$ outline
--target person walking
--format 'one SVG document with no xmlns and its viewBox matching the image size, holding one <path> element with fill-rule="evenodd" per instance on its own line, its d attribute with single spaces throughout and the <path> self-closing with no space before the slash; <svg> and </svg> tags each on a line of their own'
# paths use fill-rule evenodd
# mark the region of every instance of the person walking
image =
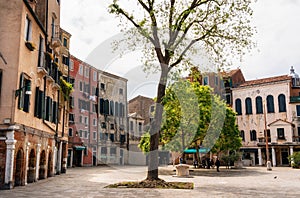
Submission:
<svg viewBox="0 0 300 198">
<path fill-rule="evenodd" d="M 220 166 L 220 162 L 219 158 L 217 158 L 215 164 L 217 168 L 217 172 L 220 172 L 219 168 Z"/>
</svg>

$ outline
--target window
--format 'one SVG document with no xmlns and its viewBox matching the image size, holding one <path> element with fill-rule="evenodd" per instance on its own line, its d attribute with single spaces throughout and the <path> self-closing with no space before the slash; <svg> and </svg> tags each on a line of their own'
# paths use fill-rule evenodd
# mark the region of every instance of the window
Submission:
<svg viewBox="0 0 300 198">
<path fill-rule="evenodd" d="M 114 142 L 114 134 L 110 134 L 110 138 L 109 136 L 111 142 Z"/>
<path fill-rule="evenodd" d="M 102 98 L 101 97 L 99 102 L 100 104 L 100 114 L 104 114 L 104 99 Z"/>
<path fill-rule="evenodd" d="M 18 103 L 18 108 L 28 113 L 29 112 L 30 104 L 31 85 L 31 81 L 30 80 L 26 78 L 24 73 L 21 73 L 20 79 L 19 88 L 16 92 L 16 96 L 20 97 L 19 98 Z"/>
<path fill-rule="evenodd" d="M 300 105 L 296 105 L 296 113 L 297 117 L 300 117 Z"/>
<path fill-rule="evenodd" d="M 72 72 L 74 69 L 74 61 L 72 60 L 70 60 L 70 64 L 69 67 Z"/>
<path fill-rule="evenodd" d="M 236 99 L 235 102 L 235 109 L 237 113 L 237 115 L 242 115 L 242 114 L 241 99 Z"/>
<path fill-rule="evenodd" d="M 69 114 L 69 122 L 73 122 L 74 124 L 75 119 L 74 114 Z"/>
<path fill-rule="evenodd" d="M 82 137 L 83 137 L 83 133 L 82 130 L 79 130 L 79 136 Z"/>
<path fill-rule="evenodd" d="M 88 117 L 84 117 L 84 124 L 87 125 L 88 125 Z"/>
<path fill-rule="evenodd" d="M 133 121 L 130 121 L 130 130 L 133 131 Z"/>
<path fill-rule="evenodd" d="M 263 110 L 262 97 L 258 96 L 257 98 L 256 96 L 256 114 L 262 114 L 263 112 Z"/>
<path fill-rule="evenodd" d="M 272 95 L 268 95 L 267 98 L 267 112 L 270 113 L 274 113 L 274 100 Z"/>
<path fill-rule="evenodd" d="M 83 89 L 83 84 L 80 80 L 79 85 L 79 91 L 81 91 L 82 93 Z"/>
<path fill-rule="evenodd" d="M 110 115 L 112 115 L 113 117 L 114 113 L 114 102 L 112 101 L 110 101 Z"/>
<path fill-rule="evenodd" d="M 80 115 L 79 119 L 79 123 L 83 123 L 83 117 Z"/>
<path fill-rule="evenodd" d="M 279 112 L 286 112 L 286 104 L 285 95 L 284 94 L 280 94 L 278 97 Z"/>
<path fill-rule="evenodd" d="M 86 93 L 90 93 L 90 85 L 88 84 L 84 84 L 84 90 L 82 90 Z"/>
<path fill-rule="evenodd" d="M 119 94 L 122 95 L 123 95 L 123 89 L 121 87 L 119 90 Z"/>
<path fill-rule="evenodd" d="M 55 20 L 53 16 L 52 18 L 52 30 L 51 28 L 52 35 L 51 33 L 53 39 L 55 36 Z"/>
<path fill-rule="evenodd" d="M 68 43 L 67 38 L 63 38 L 63 45 L 64 47 L 68 47 Z"/>
<path fill-rule="evenodd" d="M 74 108 L 74 97 L 70 96 L 69 99 L 69 106 L 70 108 Z"/>
<path fill-rule="evenodd" d="M 126 135 L 122 134 L 120 136 L 120 141 L 121 145 L 124 144 L 126 139 L 125 140 L 125 136 Z"/>
<path fill-rule="evenodd" d="M 252 103 L 251 98 L 246 98 L 245 102 L 246 108 L 246 115 L 252 114 Z"/>
<path fill-rule="evenodd" d="M 104 113 L 105 115 L 109 115 L 109 101 L 108 100 L 104 100 Z"/>
<path fill-rule="evenodd" d="M 231 94 L 227 93 L 226 95 L 225 93 L 226 103 L 227 104 L 231 104 Z"/>
<path fill-rule="evenodd" d="M 255 130 L 251 130 L 253 131 L 250 131 L 250 140 L 252 141 L 256 141 L 257 139 L 256 131 Z"/>
<path fill-rule="evenodd" d="M 220 84 L 219 83 L 218 84 L 219 80 L 218 76 L 215 76 L 215 85 L 216 85 Z"/>
<path fill-rule="evenodd" d="M 41 35 L 39 39 L 39 44 L 38 59 L 38 67 L 45 67 L 44 60 L 45 60 L 44 57 L 44 39 Z"/>
<path fill-rule="evenodd" d="M 95 105 L 97 104 L 92 104 L 92 112 L 95 113 L 96 113 L 97 106 Z"/>
<path fill-rule="evenodd" d="M 240 132 L 240 136 L 242 139 L 242 141 L 245 141 L 245 135 L 244 130 L 241 130 Z"/>
<path fill-rule="evenodd" d="M 73 136 L 73 129 L 71 128 L 69 128 L 69 133 L 68 134 L 69 136 Z"/>
<path fill-rule="evenodd" d="M 58 121 L 58 116 L 57 118 L 58 112 L 58 103 L 55 101 L 53 101 L 52 106 L 53 104 L 52 109 L 53 110 L 52 117 L 52 121 L 53 123 L 57 123 Z"/>
<path fill-rule="evenodd" d="M 115 102 L 115 116 L 119 116 L 119 106 L 118 102 Z"/>
<path fill-rule="evenodd" d="M 114 147 L 110 148 L 110 155 L 116 155 L 116 149 L 117 148 Z"/>
<path fill-rule="evenodd" d="M 41 119 L 42 117 L 43 119 L 43 115 L 44 101 L 44 92 L 39 89 L 39 87 L 36 87 L 35 98 L 35 103 L 34 116 Z"/>
<path fill-rule="evenodd" d="M 105 140 L 105 134 L 101 132 L 100 133 L 100 138 L 99 136 L 100 140 Z"/>
<path fill-rule="evenodd" d="M 97 138 L 97 134 L 94 130 L 93 135 L 93 139 L 96 140 Z"/>
<path fill-rule="evenodd" d="M 106 123 L 105 122 L 101 122 L 101 128 L 106 129 Z"/>
<path fill-rule="evenodd" d="M 106 155 L 107 153 L 107 147 L 102 147 L 101 150 L 101 155 Z"/>
<path fill-rule="evenodd" d="M 142 123 L 140 121 L 138 124 L 138 128 L 140 133 L 142 132 Z"/>
<path fill-rule="evenodd" d="M 97 126 L 97 121 L 94 117 L 93 122 L 93 126 Z"/>
<path fill-rule="evenodd" d="M 46 99 L 46 109 L 45 120 L 50 121 L 52 121 L 53 109 L 53 105 L 52 98 L 49 96 L 47 96 Z"/>
<path fill-rule="evenodd" d="M 89 68 L 87 67 L 85 67 L 85 75 L 83 75 L 87 78 L 89 78 Z"/>
<path fill-rule="evenodd" d="M 79 74 L 82 75 L 83 75 L 83 65 L 80 64 L 79 67 Z"/>
<path fill-rule="evenodd" d="M 105 90 L 105 84 L 104 83 L 100 83 L 100 88 L 101 90 Z"/>
<path fill-rule="evenodd" d="M 69 66 L 69 57 L 65 56 L 62 56 L 62 63 L 65 65 Z"/>
<path fill-rule="evenodd" d="M 88 139 L 88 132 L 86 131 L 84 131 L 84 138 L 87 139 Z"/>
<path fill-rule="evenodd" d="M 208 85 L 209 81 L 208 83 L 208 76 L 205 76 L 203 79 L 203 85 Z"/>
<path fill-rule="evenodd" d="M 25 21 L 25 29 L 24 33 L 25 33 L 24 37 L 25 41 L 31 41 L 32 37 L 32 23 L 27 14 Z"/>
<path fill-rule="evenodd" d="M 95 71 L 93 71 L 93 80 L 96 81 L 97 81 L 97 72 Z"/>
<path fill-rule="evenodd" d="M 114 130 L 114 124 L 110 124 L 110 129 L 113 130 Z"/>
<path fill-rule="evenodd" d="M 278 139 L 284 140 L 285 139 L 284 128 L 277 128 L 277 135 Z"/>
</svg>

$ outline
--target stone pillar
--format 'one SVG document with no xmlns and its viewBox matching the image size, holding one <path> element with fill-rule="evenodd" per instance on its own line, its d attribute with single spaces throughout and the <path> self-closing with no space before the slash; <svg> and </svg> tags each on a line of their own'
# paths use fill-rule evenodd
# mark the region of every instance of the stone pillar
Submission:
<svg viewBox="0 0 300 198">
<path fill-rule="evenodd" d="M 61 168 L 62 154 L 62 142 L 59 142 L 59 147 L 57 152 L 57 156 L 56 169 L 56 174 L 61 174 Z"/>
<path fill-rule="evenodd" d="M 57 148 L 58 147 L 54 146 L 53 153 L 53 169 L 50 171 L 54 174 L 52 175 L 56 174 L 56 169 L 57 171 L 56 167 L 57 163 Z"/>
<path fill-rule="evenodd" d="M 276 155 L 274 147 L 272 147 L 272 162 L 274 168 L 276 165 Z"/>
<path fill-rule="evenodd" d="M 39 176 L 40 162 L 40 150 L 41 144 L 37 144 L 36 153 L 36 168 L 35 172 L 36 170 L 35 177 L 35 181 L 38 181 Z"/>
<path fill-rule="evenodd" d="M 28 163 L 29 159 L 29 149 L 31 144 L 30 144 L 28 141 L 26 145 L 25 158 L 25 185 L 27 185 L 27 181 L 28 169 L 28 165 L 29 161 Z"/>
<path fill-rule="evenodd" d="M 262 166 L 262 157 L 261 148 L 258 148 L 258 156 L 259 162 L 259 166 Z"/>
<path fill-rule="evenodd" d="M 7 189 L 12 189 L 14 185 L 13 180 L 14 161 L 15 149 L 15 145 L 17 141 L 14 138 L 14 130 L 12 131 L 8 131 L 6 135 L 6 139 L 7 138 L 5 142 L 6 144 L 6 155 L 5 174 L 5 181 L 4 188 Z"/>
<path fill-rule="evenodd" d="M 290 155 L 293 155 L 293 146 L 290 146 Z M 294 159 L 292 157 L 291 160 L 291 167 L 294 162 Z"/>
</svg>

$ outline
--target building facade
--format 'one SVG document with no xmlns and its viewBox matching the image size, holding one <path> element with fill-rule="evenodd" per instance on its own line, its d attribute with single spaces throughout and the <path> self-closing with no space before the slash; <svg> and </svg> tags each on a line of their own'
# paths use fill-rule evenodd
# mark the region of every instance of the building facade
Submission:
<svg viewBox="0 0 300 198">
<path fill-rule="evenodd" d="M 293 68 L 291 68 L 290 75 L 286 75 L 247 81 L 232 89 L 233 103 L 233 107 L 237 113 L 237 123 L 240 130 L 243 141 L 243 146 L 241 150 L 244 154 L 244 165 L 262 165 L 266 164 L 267 158 L 267 150 L 269 153 L 269 159 L 272 163 L 273 166 L 282 166 L 289 165 L 288 156 L 292 154 L 296 151 L 300 151 L 299 135 L 300 133 L 300 119 L 297 118 L 300 116 L 300 101 L 299 97 L 300 89 L 300 81 L 299 76 L 295 73 Z"/>
<path fill-rule="evenodd" d="M 61 44 L 60 33 L 60 2 L 56 0 L 42 1 L 29 1 L 25 0 L 19 1 L 15 0 L 7 1 L 1 0 L 0 35 L 0 48 L 1 52 L 0 69 L 0 182 L 0 188 L 7 189 L 33 182 L 65 172 L 66 152 L 68 140 L 67 135 L 64 131 L 68 128 L 67 121 L 62 119 L 68 115 L 63 109 L 66 103 L 61 92 L 63 73 L 60 68 L 60 50 Z"/>
<path fill-rule="evenodd" d="M 99 101 L 99 115 L 98 119 L 99 127 L 98 155 L 98 164 L 117 164 L 119 165 L 128 164 L 128 146 L 129 148 L 128 140 L 129 136 L 128 131 L 128 117 L 127 94 L 127 79 L 121 77 L 113 74 L 102 71 L 99 71 L 98 76 L 98 85 L 99 91 L 98 95 Z"/>
<path fill-rule="evenodd" d="M 74 90 L 70 98 L 69 131 L 68 165 L 69 167 L 74 166 L 90 166 L 97 165 L 97 148 L 98 130 L 97 103 L 96 91 L 98 79 L 98 70 L 90 65 L 84 62 L 73 56 L 71 56 L 70 67 L 70 82 L 73 84 Z"/>
</svg>

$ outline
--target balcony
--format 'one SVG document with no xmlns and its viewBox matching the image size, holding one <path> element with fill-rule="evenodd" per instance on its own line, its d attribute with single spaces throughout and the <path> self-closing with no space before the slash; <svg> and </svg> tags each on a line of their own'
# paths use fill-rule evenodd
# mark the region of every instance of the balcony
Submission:
<svg viewBox="0 0 300 198">
<path fill-rule="evenodd" d="M 60 47 L 62 44 L 60 36 L 60 26 L 58 25 L 52 24 L 52 31 L 51 44 L 51 48 L 54 49 Z"/>
<path fill-rule="evenodd" d="M 290 103 L 300 103 L 300 96 L 290 96 Z"/>
</svg>

